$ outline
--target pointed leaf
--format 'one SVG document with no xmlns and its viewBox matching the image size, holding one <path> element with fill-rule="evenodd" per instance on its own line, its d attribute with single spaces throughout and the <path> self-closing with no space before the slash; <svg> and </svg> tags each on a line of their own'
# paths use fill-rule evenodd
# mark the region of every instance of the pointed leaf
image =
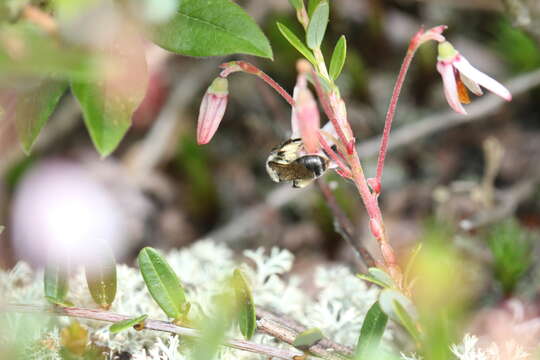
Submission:
<svg viewBox="0 0 540 360">
<path fill-rule="evenodd" d="M 420 332 L 416 326 L 415 322 L 409 313 L 405 308 L 398 300 L 394 299 L 393 301 L 394 311 L 403 327 L 407 330 L 412 337 L 418 342 L 420 341 Z"/>
<path fill-rule="evenodd" d="M 44 273 L 44 294 L 47 300 L 51 303 L 57 305 L 66 305 L 65 299 L 68 291 L 68 271 L 63 264 L 59 263 L 54 263 L 50 262 L 46 267 Z"/>
<path fill-rule="evenodd" d="M 412 251 L 405 269 L 404 274 L 404 283 L 410 286 L 411 281 L 410 278 L 410 273 L 411 271 L 417 256 L 422 248 L 422 243 L 418 243 Z"/>
<path fill-rule="evenodd" d="M 304 331 L 298 334 L 294 340 L 292 344 L 293 346 L 302 350 L 306 350 L 324 338 L 324 336 L 320 329 L 316 328 L 312 328 Z"/>
<path fill-rule="evenodd" d="M 144 98 L 148 81 L 148 76 L 143 43 L 136 33 L 131 33 L 129 27 L 118 33 L 111 41 L 103 51 L 104 55 L 107 59 L 106 66 L 100 79 L 92 82 L 72 82 L 71 89 L 80 104 L 86 126 L 96 148 L 102 156 L 106 156 L 115 150 L 121 140 L 131 125 L 131 117 Z"/>
<path fill-rule="evenodd" d="M 385 287 L 395 287 L 395 284 L 392 278 L 384 271 L 378 268 L 372 267 L 368 269 L 369 274 L 382 283 L 385 284 Z"/>
<path fill-rule="evenodd" d="M 117 285 L 116 262 L 111 248 L 107 246 L 100 246 L 101 254 L 92 264 L 87 264 L 85 267 L 85 271 L 88 288 L 94 301 L 103 309 L 108 310 L 112 304 L 116 295 Z"/>
<path fill-rule="evenodd" d="M 322 0 L 316 7 L 311 17 L 307 28 L 306 35 L 306 41 L 309 48 L 314 49 L 319 48 L 321 44 L 325 34 L 329 18 L 329 5 L 327 0 Z"/>
<path fill-rule="evenodd" d="M 256 328 L 256 317 L 254 303 L 251 290 L 248 282 L 245 276 L 240 269 L 235 269 L 232 280 L 236 298 L 238 308 L 238 312 L 237 316 L 240 329 L 243 336 L 249 340 L 254 335 Z"/>
<path fill-rule="evenodd" d="M 329 69 L 330 76 L 334 80 L 338 78 L 343 68 L 345 62 L 346 56 L 346 39 L 344 35 L 342 35 L 337 42 L 332 55 L 330 64 Z"/>
<path fill-rule="evenodd" d="M 381 286 L 382 288 L 386 288 L 389 286 L 383 282 L 382 282 L 371 275 L 369 274 L 357 274 L 357 277 L 365 281 L 367 281 L 379 286 Z"/>
<path fill-rule="evenodd" d="M 313 54 L 293 32 L 288 28 L 284 25 L 278 22 L 277 25 L 281 33 L 297 51 L 298 51 L 309 61 L 316 66 L 316 60 Z"/>
<path fill-rule="evenodd" d="M 362 325 L 354 359 L 361 360 L 370 359 L 375 355 L 381 339 L 384 333 L 386 325 L 389 317 L 383 312 L 378 302 L 375 302 L 368 311 Z"/>
<path fill-rule="evenodd" d="M 19 140 L 26 154 L 30 153 L 31 148 L 40 132 L 54 110 L 61 97 L 67 88 L 67 82 L 50 79 L 42 79 L 33 86 L 14 90 L 8 90 L 9 94 L 4 93 L 3 95 L 11 97 L 11 104 L 6 109 L 5 120 L 15 123 Z"/>
<path fill-rule="evenodd" d="M 188 307 L 185 297 L 183 286 L 175 273 L 171 267 L 159 253 L 155 249 L 148 247 L 144 247 L 140 252 L 137 259 L 141 273 L 149 291 L 155 301 L 168 316 L 176 320 L 180 319 L 186 314 Z"/>
<path fill-rule="evenodd" d="M 136 326 L 144 323 L 148 316 L 149 315 L 146 314 L 133 318 L 117 322 L 111 325 L 109 329 L 110 333 L 114 334 L 125 330 Z"/>
<path fill-rule="evenodd" d="M 300 10 L 304 6 L 303 1 L 305 0 L 289 0 L 289 2 L 294 9 L 296 10 Z"/>
<path fill-rule="evenodd" d="M 308 16 L 311 18 L 313 14 L 313 13 L 317 6 L 320 2 L 322 0 L 309 0 L 308 3 L 307 12 L 308 10 Z"/>
<path fill-rule="evenodd" d="M 263 33 L 254 21 L 240 6 L 229 0 L 182 0 L 176 14 L 171 20 L 164 24 L 156 26 L 153 30 L 153 39 L 156 44 L 170 51 L 189 56 L 217 56 L 238 53 L 248 54 L 272 59 L 273 55 L 269 42 Z"/>
</svg>

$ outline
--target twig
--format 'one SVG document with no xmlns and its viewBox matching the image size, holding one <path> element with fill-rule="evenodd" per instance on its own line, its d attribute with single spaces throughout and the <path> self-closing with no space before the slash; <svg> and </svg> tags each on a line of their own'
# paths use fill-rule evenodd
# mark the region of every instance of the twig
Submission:
<svg viewBox="0 0 540 360">
<path fill-rule="evenodd" d="M 321 191 L 326 200 L 326 202 L 332 213 L 334 220 L 334 226 L 336 230 L 356 252 L 366 265 L 368 267 L 375 267 L 375 261 L 369 252 L 360 242 L 360 240 L 355 231 L 353 224 L 340 207 L 327 183 L 323 180 L 319 178 L 318 184 Z"/>
<path fill-rule="evenodd" d="M 257 329 L 266 333 L 280 340 L 289 344 L 293 343 L 299 332 L 284 326 L 278 322 L 270 318 L 262 317 L 257 322 Z M 328 360 L 343 360 L 346 358 L 338 353 L 332 348 L 327 348 L 318 342 L 307 349 L 312 354 Z"/>
<path fill-rule="evenodd" d="M 128 316 L 106 311 L 73 307 L 45 307 L 32 305 L 8 304 L 0 306 L 0 312 L 39 313 L 47 313 L 62 316 L 102 321 L 114 323 L 132 318 Z M 270 346 L 239 339 L 229 339 L 223 345 L 237 349 L 286 360 L 297 360 L 305 357 L 304 353 L 295 349 L 281 349 Z M 199 337 L 200 333 L 196 330 L 175 325 L 169 322 L 164 321 L 147 319 L 144 324 L 145 329 L 171 333 L 191 337 Z M 331 360 L 336 358 L 328 357 L 327 359 Z"/>
<path fill-rule="evenodd" d="M 271 321 L 276 325 L 272 328 L 275 329 L 278 325 L 295 331 L 296 333 L 300 333 L 308 329 L 307 328 L 295 320 L 284 316 L 279 315 L 273 312 L 260 308 L 256 308 L 256 315 L 258 319 L 266 319 L 267 321 Z M 327 338 L 323 338 L 317 343 L 320 345 L 328 349 L 332 349 L 346 356 L 352 356 L 354 353 L 353 349 L 349 347 L 335 342 Z M 265 331 L 265 329 L 259 328 L 260 331 Z"/>
</svg>

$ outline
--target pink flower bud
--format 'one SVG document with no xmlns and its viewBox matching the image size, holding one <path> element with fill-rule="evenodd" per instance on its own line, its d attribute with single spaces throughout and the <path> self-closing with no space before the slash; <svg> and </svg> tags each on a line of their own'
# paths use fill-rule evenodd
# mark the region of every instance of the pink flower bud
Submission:
<svg viewBox="0 0 540 360">
<path fill-rule="evenodd" d="M 197 141 L 199 145 L 206 144 L 210 141 L 217 130 L 222 119 L 227 105 L 228 97 L 228 79 L 221 77 L 217 77 L 208 88 L 202 100 L 199 112 L 197 132 Z"/>
<path fill-rule="evenodd" d="M 291 126 L 294 137 L 301 136 L 305 149 L 307 153 L 317 153 L 320 148 L 318 134 L 320 127 L 320 117 L 317 104 L 311 92 L 307 86 L 307 80 L 305 74 L 301 73 L 298 77 L 293 96 L 296 105 L 293 108 L 291 118 Z"/>
</svg>

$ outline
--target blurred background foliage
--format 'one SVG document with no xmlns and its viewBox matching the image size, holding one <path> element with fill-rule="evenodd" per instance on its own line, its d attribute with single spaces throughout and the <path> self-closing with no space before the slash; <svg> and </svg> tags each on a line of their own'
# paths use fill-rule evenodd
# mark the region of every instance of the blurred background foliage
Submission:
<svg viewBox="0 0 540 360">
<path fill-rule="evenodd" d="M 454 301 L 423 319 L 426 332 L 435 338 L 430 340 L 432 359 L 448 359 L 449 351 L 439 355 L 440 345 L 454 339 L 463 326 L 486 327 L 480 315 L 447 327 L 444 319 L 460 319 L 481 310 L 504 311 L 511 298 L 526 301 L 526 317 L 538 316 L 540 288 L 539 234 L 540 228 L 540 108 L 540 40 L 530 28 L 514 26 L 516 20 L 503 1 L 485 0 L 454 1 L 374 0 L 331 0 L 331 19 L 322 51 L 327 57 L 341 33 L 347 37 L 348 55 L 339 83 L 360 148 L 376 145 L 394 82 L 410 36 L 422 25 L 449 24 L 446 35 L 467 58 L 485 72 L 519 90 L 511 103 L 489 108 L 490 94 L 472 101 L 479 107 L 470 121 L 460 122 L 450 118 L 436 69 L 436 50 L 431 43 L 419 49 L 399 103 L 394 130 L 406 132 L 407 140 L 389 154 L 381 201 L 391 241 L 403 259 L 419 241 L 425 244 L 419 263 L 420 289 L 430 289 L 419 305 L 431 309 L 451 293 Z M 275 245 L 289 249 L 298 257 L 292 273 L 302 274 L 306 292 L 317 292 L 309 276 L 316 265 L 339 262 L 361 271 L 364 267 L 334 228 L 334 221 L 315 185 L 301 191 L 273 183 L 265 173 L 265 161 L 271 149 L 289 136 L 290 108 L 258 80 L 242 74 L 231 77 L 229 106 L 219 132 L 209 145 L 198 147 L 195 136 L 197 112 L 205 88 L 218 73 L 218 63 L 240 58 L 255 63 L 291 92 L 296 78 L 295 62 L 299 55 L 278 32 L 277 21 L 301 33 L 287 0 L 246 0 L 237 2 L 253 16 L 271 42 L 274 61 L 242 55 L 199 59 L 161 52 L 145 41 L 146 58 L 149 64 L 149 82 L 145 99 L 133 117 L 133 124 L 117 150 L 104 160 L 93 149 L 72 94 L 66 92 L 36 143 L 32 155 L 26 157 L 16 140 L 15 129 L 7 117 L 0 118 L 0 223 L 7 227 L 0 237 L 0 266 L 8 269 L 21 259 L 12 224 L 22 221 L 25 227 L 39 226 L 34 221 L 44 215 L 28 207 L 15 215 L 13 208 L 26 175 L 39 165 L 54 161 L 67 162 L 84 171 L 90 181 L 104 188 L 114 201 L 123 220 L 121 262 L 132 264 L 139 249 L 146 245 L 167 249 L 185 246 L 207 236 L 238 249 Z M 92 73 L 97 58 L 76 42 L 62 48 L 56 39 L 25 25 L 16 24 L 28 0 L 11 0 L 0 3 L 0 42 L 16 42 L 22 37 L 27 48 L 19 62 L 6 61 L 5 47 L 0 48 L 0 85 L 4 88 L 27 85 L 52 72 L 83 80 Z M 335 190 L 337 200 L 355 226 L 357 238 L 377 254 L 357 193 L 351 184 L 329 172 L 325 178 Z M 496 138 L 504 152 L 489 190 L 483 185 L 487 156 L 482 144 L 490 137 Z M 364 164 L 367 174 L 374 174 L 375 151 L 365 149 Z M 69 18 L 75 2 L 58 1 L 58 16 Z M 90 41 L 82 23 L 79 41 Z M 82 335 L 74 328 L 62 338 Z M 487 192 L 494 194 L 492 203 L 484 201 Z M 49 203 L 51 213 L 63 204 Z M 540 16 L 535 7 L 530 6 L 531 16 Z M 35 0 L 30 3 L 46 7 L 46 2 Z M 431 129 L 423 134 L 417 125 Z"/>
</svg>

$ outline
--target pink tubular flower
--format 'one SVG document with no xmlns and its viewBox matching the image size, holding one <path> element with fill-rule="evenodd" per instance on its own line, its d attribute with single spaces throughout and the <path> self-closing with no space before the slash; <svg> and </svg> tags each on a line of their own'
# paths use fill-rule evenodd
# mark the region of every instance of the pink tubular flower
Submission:
<svg viewBox="0 0 540 360">
<path fill-rule="evenodd" d="M 317 104 L 312 93 L 307 86 L 306 71 L 301 68 L 307 66 L 299 62 L 299 73 L 293 95 L 294 103 L 291 116 L 292 138 L 301 136 L 306 152 L 310 154 L 314 154 L 318 152 L 320 148 L 318 134 L 320 127 L 320 116 Z"/>
<path fill-rule="evenodd" d="M 508 101 L 513 98 L 507 88 L 492 78 L 488 76 L 474 67 L 448 42 L 444 41 L 439 44 L 438 51 L 438 56 L 437 69 L 442 76 L 445 96 L 451 108 L 458 113 L 463 114 L 467 114 L 461 103 L 469 103 L 468 93 L 466 89 L 479 96 L 483 94 L 480 85 Z"/>
<path fill-rule="evenodd" d="M 197 141 L 199 145 L 206 144 L 211 140 L 217 129 L 223 117 L 227 105 L 228 97 L 228 79 L 221 77 L 217 77 L 208 88 L 201 103 L 199 112 L 197 132 Z"/>
</svg>

